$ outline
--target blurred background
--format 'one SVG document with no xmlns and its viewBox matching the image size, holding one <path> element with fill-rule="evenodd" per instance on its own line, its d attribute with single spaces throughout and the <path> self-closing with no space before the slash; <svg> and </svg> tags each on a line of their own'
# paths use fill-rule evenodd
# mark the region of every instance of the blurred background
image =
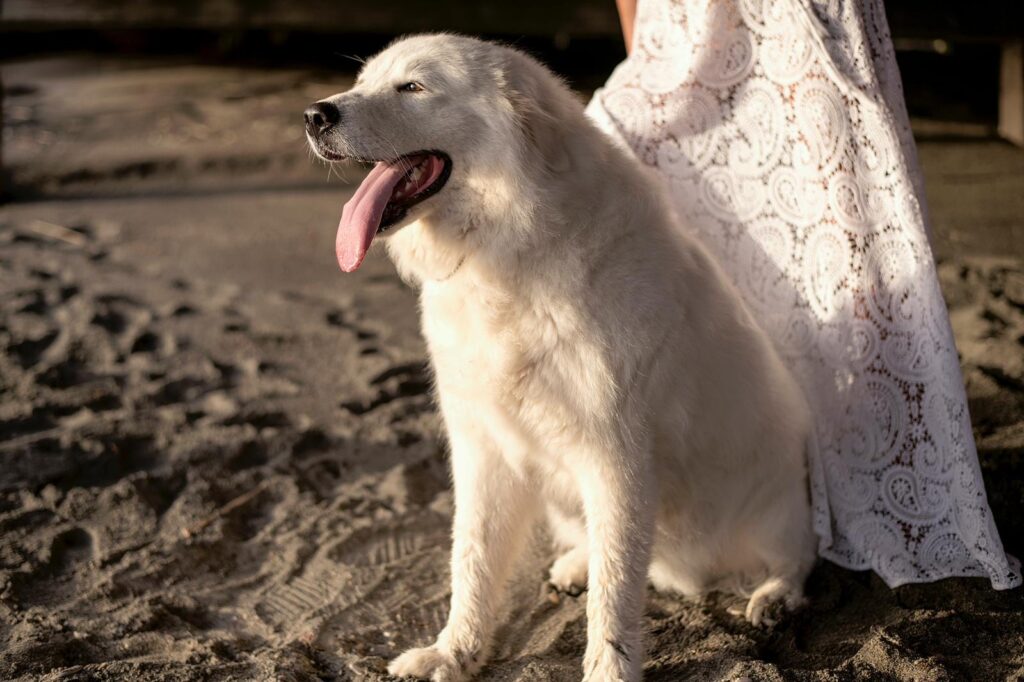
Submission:
<svg viewBox="0 0 1024 682">
<path fill-rule="evenodd" d="M 0 5 L 0 58 L 5 64 L 3 192 L 10 199 L 95 195 L 98 191 L 140 193 L 216 184 L 234 187 L 317 181 L 317 168 L 306 160 L 296 113 L 301 103 L 343 89 L 357 70 L 359 58 L 371 55 L 402 33 L 441 30 L 459 31 L 511 42 L 542 58 L 586 97 L 625 55 L 614 3 L 606 0 L 442 2 L 427 6 L 411 0 L 377 3 L 277 0 L 219 0 L 212 2 L 81 0 L 4 0 Z M 1021 192 L 1010 191 L 1022 182 L 1019 151 L 1001 141 L 1024 145 L 1024 95 L 1021 91 L 1024 6 L 1011 0 L 988 0 L 977 5 L 953 1 L 900 0 L 887 7 L 908 103 L 927 176 L 938 250 L 970 248 L 1021 249 Z M 983 206 L 984 219 L 971 213 Z"/>
<path fill-rule="evenodd" d="M 440 2 L 426 6 L 413 0 L 366 4 L 346 1 L 248 0 L 189 2 L 90 0 L 4 0 L 0 5 L 0 58 L 5 62 L 4 191 L 12 199 L 177 189 L 214 183 L 240 187 L 287 181 L 300 184 L 318 178 L 303 154 L 301 129 L 296 124 L 300 103 L 343 89 L 364 58 L 403 33 L 438 30 L 460 31 L 511 42 L 542 58 L 587 97 L 624 55 L 615 3 L 607 0 Z M 971 248 L 980 240 L 1002 251 L 1020 246 L 1021 192 L 1009 191 L 1021 183 L 1019 153 L 1000 139 L 1024 144 L 1021 38 L 1024 33 L 1024 7 L 1013 0 L 988 0 L 977 5 L 954 1 L 900 0 L 887 9 L 927 178 L 939 250 Z M 981 220 L 971 213 L 975 198 L 989 213 Z"/>
<path fill-rule="evenodd" d="M 428 641 L 445 622 L 450 492 L 413 296 L 378 253 L 349 277 L 338 273 L 332 246 L 338 215 L 363 171 L 356 167 L 327 168 L 306 150 L 301 113 L 309 103 L 349 87 L 361 61 L 404 32 L 457 30 L 513 43 L 549 63 L 586 99 L 625 55 L 613 0 L 435 2 L 318 0 L 0 0 L 0 679 L 386 679 L 383 662 L 406 645 Z M 941 281 L 957 337 L 980 458 L 997 524 L 1009 551 L 1024 555 L 1024 140 L 1024 4 L 1016 0 L 892 0 L 887 8 L 924 176 Z M 809 610 L 765 632 L 741 626 L 729 616 L 726 596 L 690 603 L 651 594 L 649 680 L 712 679 L 1009 679 L 1024 673 L 1024 596 L 991 591 L 984 580 L 960 580 L 888 590 L 875 576 L 824 565 L 811 577 Z M 536 594 L 550 556 L 539 542 L 526 562 L 514 613 L 487 677 L 496 680 L 576 680 L 585 633 L 581 599 L 553 604 Z"/>
</svg>

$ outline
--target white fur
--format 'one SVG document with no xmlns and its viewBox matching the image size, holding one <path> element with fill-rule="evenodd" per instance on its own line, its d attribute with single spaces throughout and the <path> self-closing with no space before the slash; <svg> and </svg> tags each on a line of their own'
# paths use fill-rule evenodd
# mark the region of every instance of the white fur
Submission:
<svg viewBox="0 0 1024 682">
<path fill-rule="evenodd" d="M 815 555 L 804 463 L 810 417 L 801 392 L 711 256 L 676 223 L 656 180 L 589 123 L 573 94 L 543 66 L 513 49 L 459 36 L 432 35 L 400 40 L 368 63 L 352 91 L 332 97 L 344 114 L 338 130 L 318 144 L 338 153 L 377 160 L 424 149 L 442 149 L 454 160 L 451 181 L 382 238 L 403 276 L 421 286 L 421 317 L 450 444 L 455 494 L 451 616 L 433 646 L 404 653 L 388 668 L 393 674 L 441 680 L 466 679 L 484 664 L 501 606 L 503 586 L 534 521 L 545 514 L 563 554 L 552 566 L 551 581 L 564 590 L 586 579 L 588 630 L 583 679 L 639 681 L 644 657 L 641 629 L 645 583 L 689 596 L 720 587 L 752 595 L 745 615 L 757 624 L 772 601 L 795 607 Z M 425 93 L 397 93 L 396 84 L 422 82 Z"/>
</svg>

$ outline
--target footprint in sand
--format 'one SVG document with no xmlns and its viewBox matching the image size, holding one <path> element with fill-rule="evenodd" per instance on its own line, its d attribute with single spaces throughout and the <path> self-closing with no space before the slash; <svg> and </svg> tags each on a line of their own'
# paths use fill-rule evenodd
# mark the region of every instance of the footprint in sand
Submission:
<svg viewBox="0 0 1024 682">
<path fill-rule="evenodd" d="M 96 309 L 90 322 L 94 326 L 106 331 L 110 336 L 114 345 L 123 356 L 160 352 L 166 355 L 174 351 L 173 337 L 159 335 L 151 327 L 155 315 L 149 306 L 129 296 L 115 295 L 103 295 L 95 297 Z"/>
<path fill-rule="evenodd" d="M 260 618 L 280 632 L 284 639 L 314 636 L 325 649 L 350 648 L 350 643 L 378 641 L 390 647 L 396 639 L 402 642 L 418 641 L 440 629 L 447 616 L 447 576 L 448 524 L 441 515 L 431 512 L 419 512 L 373 527 L 354 531 L 347 538 L 321 548 L 308 560 L 300 574 L 269 590 L 254 608 Z"/>
<path fill-rule="evenodd" d="M 418 407 L 429 409 L 429 400 L 425 406 L 421 398 L 429 395 L 431 387 L 427 362 L 415 362 L 392 366 L 372 378 L 369 383 L 377 389 L 376 395 L 365 399 L 342 402 L 341 407 L 356 416 L 362 416 L 395 402 L 408 403 L 406 411 L 416 412 Z"/>
<path fill-rule="evenodd" d="M 359 348 L 359 355 L 363 356 L 376 355 L 380 354 L 380 350 L 377 344 L 378 337 L 378 333 L 372 330 L 361 327 L 354 323 L 349 321 L 345 311 L 341 309 L 336 309 L 326 313 L 325 320 L 329 326 L 336 327 L 348 330 L 355 334 L 358 348 Z"/>
<path fill-rule="evenodd" d="M 42 360 L 45 353 L 57 339 L 59 335 L 57 331 L 49 331 L 37 337 L 26 339 L 9 344 L 6 350 L 9 355 L 16 359 L 21 368 L 27 370 L 32 368 Z"/>
<path fill-rule="evenodd" d="M 93 569 L 96 542 L 92 534 L 84 528 L 74 527 L 57 534 L 51 541 L 48 550 L 49 557 L 45 564 L 32 571 L 17 574 L 12 581 L 13 592 L 19 604 L 25 607 L 43 607 L 57 605 L 82 596 L 82 589 Z"/>
</svg>

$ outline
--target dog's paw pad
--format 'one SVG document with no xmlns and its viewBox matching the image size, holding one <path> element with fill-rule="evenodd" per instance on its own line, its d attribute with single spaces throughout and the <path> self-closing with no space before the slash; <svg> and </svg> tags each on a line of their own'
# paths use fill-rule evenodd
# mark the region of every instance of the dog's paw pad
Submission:
<svg viewBox="0 0 1024 682">
<path fill-rule="evenodd" d="M 388 666 L 388 673 L 397 677 L 420 679 L 435 682 L 456 682 L 463 679 L 461 668 L 453 657 L 434 647 L 410 649 L 392 661 Z"/>
</svg>

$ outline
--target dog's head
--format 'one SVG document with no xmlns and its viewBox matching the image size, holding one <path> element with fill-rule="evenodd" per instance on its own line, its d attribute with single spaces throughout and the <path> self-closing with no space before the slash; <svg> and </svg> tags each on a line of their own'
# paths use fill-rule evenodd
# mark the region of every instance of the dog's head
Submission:
<svg viewBox="0 0 1024 682">
<path fill-rule="evenodd" d="M 351 159 L 375 164 L 343 211 L 336 244 L 338 263 L 345 272 L 357 269 L 375 235 L 386 235 L 420 260 L 435 261 L 427 270 L 444 270 L 446 263 L 458 261 L 481 239 L 502 242 L 502 234 L 477 235 L 481 228 L 499 232 L 494 218 L 503 218 L 513 225 L 518 214 L 531 210 L 525 195 L 532 186 L 543 184 L 543 175 L 562 171 L 570 165 L 561 122 L 579 118 L 580 105 L 545 67 L 511 48 L 466 37 L 443 34 L 416 36 L 399 40 L 366 63 L 352 89 L 312 104 L 305 113 L 307 139 L 318 156 L 331 161 Z M 410 231 L 401 229 L 415 222 L 421 223 Z M 573 109 L 574 118 L 561 109 Z"/>
</svg>

